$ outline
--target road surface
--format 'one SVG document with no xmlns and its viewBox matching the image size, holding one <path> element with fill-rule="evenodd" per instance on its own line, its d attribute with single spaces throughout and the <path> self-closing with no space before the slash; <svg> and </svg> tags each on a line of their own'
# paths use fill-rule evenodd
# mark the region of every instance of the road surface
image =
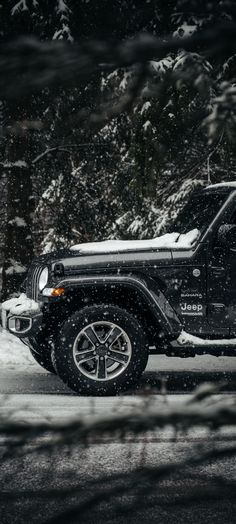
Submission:
<svg viewBox="0 0 236 524">
<path fill-rule="evenodd" d="M 122 440 L 118 438 L 93 444 L 87 448 L 75 446 L 71 454 L 64 448 L 49 454 L 36 455 L 29 450 L 23 458 L 2 460 L 0 476 L 1 499 L 0 504 L 0 524 L 23 524 L 48 522 L 53 517 L 56 524 L 74 522 L 93 524 L 129 524 L 158 522 L 158 524 L 181 523 L 230 524 L 235 522 L 235 492 L 230 484 L 236 477 L 235 460 L 229 458 L 199 466 L 197 470 L 179 470 L 166 476 L 156 485 L 146 479 L 135 483 L 130 489 L 130 476 L 136 467 L 159 467 L 164 464 L 177 463 L 190 454 L 196 455 L 199 449 L 209 450 L 215 447 L 235 445 L 235 432 L 228 428 L 221 432 L 210 435 L 203 427 L 179 434 L 176 439 L 172 428 Z M 235 398 L 236 368 L 236 359 L 231 358 L 197 357 L 193 359 L 173 359 L 165 357 L 151 357 L 146 371 L 137 390 L 118 397 L 96 398 L 79 397 L 62 384 L 58 378 L 46 372 L 34 362 L 27 349 L 13 338 L 0 333 L 0 418 L 18 420 L 28 423 L 49 420 L 53 422 L 66 422 L 77 417 L 106 416 L 110 414 L 128 412 L 138 408 L 147 410 L 145 392 L 152 387 L 152 407 L 158 410 L 164 401 L 174 405 L 188 401 L 195 386 L 203 382 L 225 381 L 224 398 Z M 77 494 L 49 498 L 49 491 L 79 486 Z M 185 505 L 181 504 L 181 497 L 192 497 L 197 488 L 201 490 L 201 502 L 195 500 Z M 58 520 L 57 516 L 79 504 L 80 508 L 70 520 L 70 513 Z M 215 497 L 216 484 L 223 478 L 229 485 L 220 487 L 221 496 Z M 95 496 L 99 492 L 103 502 L 95 505 Z M 0 439 L 0 453 L 6 450 L 5 443 Z M 115 482 L 112 478 L 119 474 L 125 475 Z M 115 490 L 111 497 L 107 494 L 110 488 Z"/>
</svg>

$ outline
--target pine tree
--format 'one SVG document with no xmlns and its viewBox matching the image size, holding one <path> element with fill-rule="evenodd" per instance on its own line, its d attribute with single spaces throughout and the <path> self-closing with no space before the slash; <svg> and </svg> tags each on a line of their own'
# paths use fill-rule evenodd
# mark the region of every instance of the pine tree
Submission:
<svg viewBox="0 0 236 524">
<path fill-rule="evenodd" d="M 149 237 L 158 234 L 179 210 L 184 200 L 195 187 L 211 178 L 213 182 L 225 177 L 234 177 L 235 167 L 234 136 L 234 116 L 235 96 L 233 83 L 235 76 L 235 57 L 206 55 L 206 49 L 199 45 L 194 53 L 182 52 L 172 53 L 161 60 L 154 55 L 148 67 L 149 75 L 139 94 L 127 110 L 111 119 L 106 116 L 127 93 L 136 73 L 136 66 L 126 69 L 114 68 L 112 72 L 99 68 L 91 78 L 76 88 L 57 86 L 50 90 L 47 86 L 41 93 L 13 103 L 4 108 L 4 130 L 9 138 L 1 141 L 1 160 L 8 183 L 8 214 L 6 225 L 4 293 L 15 290 L 14 278 L 6 276 L 14 264 L 18 269 L 26 265 L 36 251 L 66 246 L 75 241 L 99 240 L 105 237 Z M 114 1 L 105 0 L 102 4 L 94 0 L 77 2 L 70 0 L 21 0 L 2 3 L 1 40 L 10 40 L 20 35 L 34 35 L 43 40 L 55 39 L 67 41 L 70 46 L 75 42 L 86 43 L 97 37 L 113 43 L 136 35 L 140 32 L 149 32 L 161 38 L 171 34 L 180 41 L 183 37 L 217 25 L 223 20 L 230 21 L 236 20 L 234 1 L 213 2 L 146 0 L 140 9 L 140 2 Z M 12 225 L 16 217 L 22 218 L 20 206 L 14 209 L 11 203 L 20 192 L 22 183 L 25 187 L 23 193 L 27 234 L 23 236 L 15 230 L 13 241 Z M 15 122 L 29 121 L 42 122 L 42 127 L 16 135 L 23 127 Z M 31 218 L 34 208 L 38 212 Z"/>
<path fill-rule="evenodd" d="M 19 284 L 26 269 L 33 256 L 35 249 L 34 243 L 33 224 L 34 199 L 33 194 L 33 179 L 36 175 L 33 160 L 39 147 L 41 135 L 36 131 L 31 132 L 24 128 L 24 122 L 33 121 L 37 118 L 42 119 L 42 114 L 45 108 L 46 91 L 42 97 L 33 95 L 15 103 L 8 102 L 6 106 L 7 117 L 10 124 L 7 137 L 5 139 L 5 148 L 2 155 L 2 163 L 7 182 L 7 195 L 6 218 L 4 251 L 2 299 L 19 289 Z M 48 38 L 51 33 L 51 38 L 58 39 L 65 38 L 72 42 L 72 38 L 69 28 L 69 17 L 71 12 L 67 5 L 66 1 L 58 0 L 50 8 L 47 2 L 39 2 L 35 0 L 21 0 L 17 2 L 9 2 L 8 6 L 4 5 L 3 20 L 2 41 L 6 41 L 20 35 L 34 34 L 41 38 Z M 19 129 L 14 125 L 17 121 L 21 123 Z M 47 35 L 45 31 L 44 21 L 46 21 Z M 48 20 L 53 22 L 53 30 Z"/>
</svg>

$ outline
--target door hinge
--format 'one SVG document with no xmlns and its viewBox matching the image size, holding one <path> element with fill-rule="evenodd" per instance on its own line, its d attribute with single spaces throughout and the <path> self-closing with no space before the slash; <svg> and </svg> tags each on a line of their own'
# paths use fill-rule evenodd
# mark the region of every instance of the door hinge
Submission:
<svg viewBox="0 0 236 524">
<path fill-rule="evenodd" d="M 221 276 L 225 274 L 226 272 L 226 268 L 222 267 L 218 266 L 220 267 L 211 266 L 211 270 L 213 275 L 217 277 L 217 276 Z"/>
</svg>

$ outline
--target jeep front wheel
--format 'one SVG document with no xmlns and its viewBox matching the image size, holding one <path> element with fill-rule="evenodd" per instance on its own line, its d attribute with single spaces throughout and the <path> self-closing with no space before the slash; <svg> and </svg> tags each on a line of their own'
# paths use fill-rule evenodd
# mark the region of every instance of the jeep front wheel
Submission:
<svg viewBox="0 0 236 524">
<path fill-rule="evenodd" d="M 53 362 L 60 378 L 71 388 L 78 393 L 82 394 L 105 395 L 112 395 L 117 394 L 134 385 L 140 377 L 146 366 L 148 357 L 148 345 L 141 326 L 135 318 L 128 312 L 118 307 L 110 305 L 99 305 L 85 308 L 71 316 L 63 325 L 59 334 L 58 341 L 53 351 Z"/>
<path fill-rule="evenodd" d="M 51 373 L 56 374 L 56 372 L 52 362 L 52 358 L 51 354 L 52 350 L 52 347 L 47 339 L 43 342 L 39 337 L 38 339 L 34 338 L 30 338 L 29 340 L 29 344 L 27 344 L 29 347 L 31 354 L 37 363 L 47 371 Z"/>
</svg>

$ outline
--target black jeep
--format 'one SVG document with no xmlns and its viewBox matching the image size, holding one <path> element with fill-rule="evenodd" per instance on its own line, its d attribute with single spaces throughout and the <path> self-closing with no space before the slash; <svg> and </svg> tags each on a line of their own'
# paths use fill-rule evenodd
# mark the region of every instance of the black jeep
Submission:
<svg viewBox="0 0 236 524">
<path fill-rule="evenodd" d="M 198 353 L 211 353 L 215 355 L 235 355 L 236 338 L 236 182 L 207 187 L 195 193 L 172 225 L 172 233 L 152 240 L 124 242 L 115 241 L 74 246 L 70 249 L 41 256 L 34 260 L 29 269 L 26 281 L 25 294 L 2 304 L 2 322 L 5 327 L 25 342 L 38 362 L 49 371 L 56 372 L 63 381 L 79 394 L 114 394 L 132 386 L 136 383 L 146 366 L 149 353 L 164 353 L 170 356 L 192 356 Z"/>
</svg>

